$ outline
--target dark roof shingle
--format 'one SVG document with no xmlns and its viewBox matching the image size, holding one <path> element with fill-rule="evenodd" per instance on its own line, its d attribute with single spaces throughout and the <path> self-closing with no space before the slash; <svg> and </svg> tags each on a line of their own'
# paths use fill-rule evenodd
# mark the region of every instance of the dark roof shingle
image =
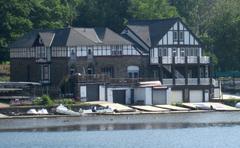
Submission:
<svg viewBox="0 0 240 148">
<path fill-rule="evenodd" d="M 150 47 L 152 47 L 156 45 L 159 41 L 168 31 L 176 22 L 179 18 L 171 18 L 171 19 L 153 20 L 130 20 L 128 23 L 127 27 L 129 28 L 140 38 Z"/>
</svg>

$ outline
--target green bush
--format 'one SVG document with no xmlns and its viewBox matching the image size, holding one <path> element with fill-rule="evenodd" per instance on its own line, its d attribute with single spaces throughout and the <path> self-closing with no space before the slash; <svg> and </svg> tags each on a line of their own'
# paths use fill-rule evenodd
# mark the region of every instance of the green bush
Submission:
<svg viewBox="0 0 240 148">
<path fill-rule="evenodd" d="M 69 109 L 74 103 L 75 105 L 75 101 L 70 98 L 63 98 L 65 99 L 61 99 L 55 100 L 55 104 L 62 104 L 68 107 Z"/>
<path fill-rule="evenodd" d="M 34 105 L 42 105 L 42 98 L 38 97 L 36 98 L 32 101 L 33 106 Z"/>
<path fill-rule="evenodd" d="M 223 103 L 227 105 L 234 106 L 236 105 L 236 103 L 240 102 L 240 99 L 236 99 L 232 98 L 233 99 L 227 99 L 223 100 Z"/>
<path fill-rule="evenodd" d="M 42 105 L 48 106 L 52 106 L 53 104 L 53 102 L 51 98 L 47 95 L 44 95 L 40 98 L 42 98 Z"/>
<path fill-rule="evenodd" d="M 48 106 L 52 106 L 53 104 L 53 102 L 51 98 L 47 95 L 43 95 L 40 99 L 39 97 L 35 99 L 34 99 L 32 103 L 35 105 L 41 105 Z"/>
</svg>

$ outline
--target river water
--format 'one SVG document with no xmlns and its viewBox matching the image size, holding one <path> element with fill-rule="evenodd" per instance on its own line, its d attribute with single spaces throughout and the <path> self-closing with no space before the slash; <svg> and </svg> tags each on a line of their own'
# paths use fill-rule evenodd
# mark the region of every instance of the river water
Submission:
<svg viewBox="0 0 240 148">
<path fill-rule="evenodd" d="M 8 119 L 0 119 L 0 148 L 76 148 L 157 148 L 240 148 L 240 116 L 239 112 L 208 112 L 206 113 L 197 113 L 155 114 L 141 115 L 97 116 L 75 117 L 42 118 L 30 118 Z"/>
<path fill-rule="evenodd" d="M 167 128 L 146 128 L 149 126 L 145 126 L 145 129 L 141 128 L 121 130 L 116 130 L 112 129 L 100 131 L 83 131 L 78 129 L 74 130 L 56 131 L 40 131 L 8 132 L 0 132 L 0 148 L 47 148 L 70 148 L 74 147 L 79 148 L 143 148 L 209 148 L 240 148 L 240 142 L 239 138 L 240 134 L 240 125 L 236 124 L 217 124 L 219 125 L 203 126 L 198 127 L 194 126 Z"/>
</svg>

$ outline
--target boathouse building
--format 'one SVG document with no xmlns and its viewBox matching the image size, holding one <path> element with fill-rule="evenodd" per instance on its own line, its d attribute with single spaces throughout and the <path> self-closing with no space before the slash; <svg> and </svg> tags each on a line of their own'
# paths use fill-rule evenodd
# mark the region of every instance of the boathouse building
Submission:
<svg viewBox="0 0 240 148">
<path fill-rule="evenodd" d="M 68 94 L 83 101 L 92 101 L 99 100 L 129 104 L 135 103 L 152 104 L 168 104 L 180 102 L 201 102 L 208 101 L 214 96 L 215 82 L 212 78 L 212 64 L 210 58 L 203 55 L 203 50 L 201 42 L 179 18 L 172 18 L 161 20 L 135 20 L 129 21 L 125 29 L 119 35 L 108 28 L 79 28 L 71 27 L 59 29 L 34 30 L 28 33 L 21 38 L 10 45 L 11 73 L 11 81 L 15 81 L 40 82 L 45 87 L 47 92 L 52 95 L 64 95 Z M 144 81 L 151 81 L 152 83 L 141 84 Z"/>
</svg>

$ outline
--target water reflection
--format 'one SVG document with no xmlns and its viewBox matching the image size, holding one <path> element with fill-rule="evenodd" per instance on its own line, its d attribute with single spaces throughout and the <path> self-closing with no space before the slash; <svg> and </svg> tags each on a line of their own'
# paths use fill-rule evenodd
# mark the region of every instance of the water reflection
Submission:
<svg viewBox="0 0 240 148">
<path fill-rule="evenodd" d="M 21 129 L 7 130 L 1 130 L 4 131 L 23 131 L 40 132 L 38 131 L 44 132 L 63 131 L 103 131 L 122 130 L 129 130 L 148 129 L 168 129 L 187 128 L 191 128 L 210 127 L 228 127 L 233 126 L 240 125 L 240 122 L 236 122 L 228 123 L 230 122 L 226 123 L 144 123 L 124 124 L 96 124 L 80 125 L 62 126 L 48 127 L 40 128 L 42 127 L 36 128 Z"/>
</svg>

